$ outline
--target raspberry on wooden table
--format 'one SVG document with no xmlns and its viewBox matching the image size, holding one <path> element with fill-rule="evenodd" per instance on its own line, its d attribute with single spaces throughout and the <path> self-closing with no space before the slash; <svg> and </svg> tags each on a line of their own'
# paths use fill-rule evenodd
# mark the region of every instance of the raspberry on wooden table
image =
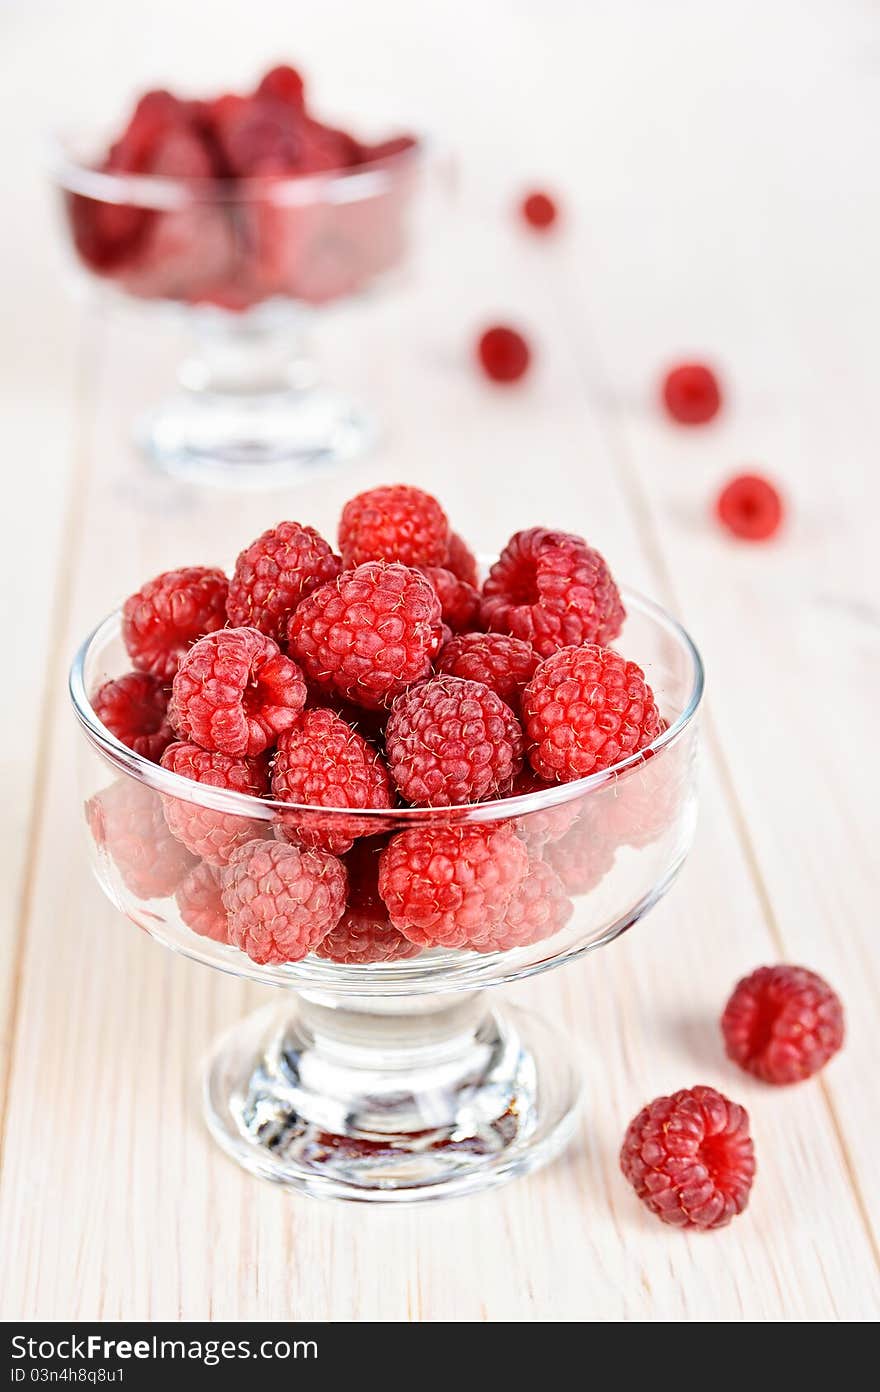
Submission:
<svg viewBox="0 0 880 1392">
<path fill-rule="evenodd" d="M 540 232 L 544 232 L 551 228 L 557 222 L 558 210 L 555 200 L 546 193 L 541 191 L 534 191 L 525 196 L 521 202 L 520 209 L 523 218 L 532 229 Z"/>
<path fill-rule="evenodd" d="M 479 574 L 477 561 L 467 544 L 458 534 L 451 531 L 446 555 L 442 565 L 460 580 L 476 588 L 479 584 Z"/>
<path fill-rule="evenodd" d="M 130 893 L 141 899 L 163 898 L 173 893 L 180 882 L 195 863 L 194 858 L 167 827 L 159 794 L 133 778 L 122 777 L 91 797 L 85 807 L 87 822 L 96 845 L 110 855 Z"/>
<path fill-rule="evenodd" d="M 742 1068 L 767 1083 L 781 1085 L 799 1082 L 816 1074 L 842 1046 L 844 1039 L 844 1013 L 840 998 L 823 978 L 806 968 L 785 964 L 759 968 L 738 982 L 725 1008 L 721 1024 L 727 1055 Z"/>
<path fill-rule="evenodd" d="M 197 639 L 222 627 L 226 621 L 227 578 L 221 570 L 203 567 L 188 567 L 162 573 L 144 585 L 126 600 L 122 612 L 122 637 L 134 666 L 169 682 L 176 673 L 180 659 Z"/>
<path fill-rule="evenodd" d="M 227 628 L 201 639 L 186 654 L 174 679 L 169 713 L 173 725 L 181 736 L 207 749 L 241 757 L 258 755 L 274 743 L 279 735 L 295 723 L 306 701 L 306 685 L 298 665 L 283 654 L 273 640 L 255 628 Z"/>
<path fill-rule="evenodd" d="M 279 642 L 283 638 L 289 616 L 303 598 L 319 586 L 335 578 L 341 572 L 341 562 L 316 530 L 295 522 L 285 521 L 266 531 L 239 554 L 229 588 L 226 609 L 231 626 L 253 626 Z"/>
<path fill-rule="evenodd" d="M 347 571 L 306 598 L 291 616 L 288 632 L 289 652 L 302 666 L 308 680 L 320 690 L 336 693 L 356 705 L 374 709 L 389 706 L 395 697 L 409 685 L 428 676 L 443 639 L 441 604 L 430 582 L 417 571 L 401 564 L 373 561 Z"/>
<path fill-rule="evenodd" d="M 435 498 L 422 490 L 408 485 L 392 485 L 379 487 L 357 495 L 344 506 L 339 528 L 339 545 L 346 568 L 350 569 L 372 560 L 396 561 L 409 566 L 440 566 L 444 564 L 449 545 L 449 523 L 444 511 Z"/>
<path fill-rule="evenodd" d="M 391 921 L 410 941 L 426 947 L 470 948 L 485 940 L 503 921 L 514 894 L 528 874 L 530 861 L 526 848 L 508 825 L 471 824 L 446 826 L 424 825 L 395 834 L 380 855 L 379 888 Z"/>
<path fill-rule="evenodd" d="M 481 619 L 487 630 L 507 633 L 530 643 L 543 658 L 561 647 L 586 643 L 608 644 L 619 634 L 625 615 L 619 592 L 603 558 L 578 536 L 542 528 L 533 528 L 515 533 L 491 568 L 483 589 Z"/>
<path fill-rule="evenodd" d="M 625 1135 L 620 1157 L 622 1172 L 647 1207 L 665 1223 L 683 1228 L 710 1229 L 724 1226 L 747 1206 L 756 1167 L 747 1111 L 709 1086 L 699 1086 L 651 1101 L 633 1120 Z"/>
<path fill-rule="evenodd" d="M 228 918 L 229 941 L 259 964 L 301 961 L 336 926 L 345 908 L 348 876 L 340 859 L 320 849 L 302 849 L 286 842 L 257 840 L 239 847 L 222 873 L 222 897 Z"/>
<path fill-rule="evenodd" d="M 771 482 L 759 475 L 742 475 L 733 479 L 723 488 L 716 502 L 716 514 L 723 526 L 736 537 L 750 541 L 767 541 L 776 534 L 782 523 L 784 511 L 781 495 Z"/>
<path fill-rule="evenodd" d="M 526 374 L 531 362 L 531 350 L 525 337 L 515 329 L 504 325 L 497 325 L 484 330 L 477 343 L 477 358 L 485 376 L 496 383 L 508 385 L 518 381 Z"/>
<path fill-rule="evenodd" d="M 358 964 L 404 960 L 419 955 L 421 948 L 404 937 L 391 923 L 378 889 L 379 859 L 385 842 L 377 838 L 358 841 L 345 859 L 349 880 L 348 902 L 339 922 L 323 940 L 316 950 L 318 956 L 341 963 Z"/>
<path fill-rule="evenodd" d="M 491 689 L 518 714 L 520 710 L 522 693 L 540 663 L 540 657 L 528 642 L 502 633 L 474 633 L 455 634 L 441 649 L 434 667 L 437 672 L 482 682 Z"/>
<path fill-rule="evenodd" d="M 92 699 L 92 707 L 97 717 L 116 738 L 142 757 L 158 762 L 164 750 L 176 738 L 167 715 L 170 690 L 167 683 L 149 673 L 134 671 L 104 683 Z"/>
<path fill-rule="evenodd" d="M 386 728 L 385 743 L 390 772 L 403 797 L 415 806 L 448 806 L 482 801 L 497 795 L 510 784 L 522 768 L 523 746 L 522 728 L 509 706 L 483 683 L 444 674 L 417 685 L 397 698 Z"/>
<path fill-rule="evenodd" d="M 163 793 L 162 800 L 165 817 L 170 830 L 194 854 L 215 866 L 225 865 L 240 844 L 271 833 L 271 823 L 242 814 L 221 811 L 184 798 Z M 268 762 L 264 757 L 236 757 L 220 752 L 204 750 L 196 744 L 178 741 L 167 748 L 162 757 L 162 767 L 180 776 L 205 786 L 233 791 L 253 797 L 261 797 L 267 792 L 269 784 Z"/>
<path fill-rule="evenodd" d="M 222 900 L 219 870 L 205 862 L 198 862 L 175 889 L 175 897 L 182 920 L 194 933 L 221 943 L 228 943 L 228 929 L 226 912 Z"/>
<path fill-rule="evenodd" d="M 716 376 L 710 368 L 701 363 L 684 363 L 670 370 L 664 379 L 662 389 L 663 402 L 670 417 L 678 423 L 686 425 L 699 425 L 707 423 L 715 417 L 722 404 L 721 391 Z"/>
<path fill-rule="evenodd" d="M 544 779 L 567 783 L 611 766 L 648 745 L 660 732 L 660 717 L 653 694 L 640 667 L 611 649 L 590 645 L 562 648 L 540 664 L 522 696 L 522 717 L 527 739 L 527 754 L 534 770 Z"/>
<path fill-rule="evenodd" d="M 307 710 L 294 728 L 280 735 L 272 771 L 272 795 L 276 800 L 310 806 L 359 810 L 392 808 L 396 802 L 388 769 L 379 752 L 330 708 Z M 277 833 L 308 846 L 319 846 L 338 855 L 348 851 L 357 837 L 380 830 L 370 819 L 334 815 L 309 817 L 292 813 L 277 823 Z"/>
<path fill-rule="evenodd" d="M 442 567 L 419 566 L 419 570 L 431 583 L 440 600 L 443 620 L 453 633 L 465 632 L 475 626 L 480 609 L 480 595 L 478 590 L 472 585 L 459 579 L 454 573 Z"/>
</svg>

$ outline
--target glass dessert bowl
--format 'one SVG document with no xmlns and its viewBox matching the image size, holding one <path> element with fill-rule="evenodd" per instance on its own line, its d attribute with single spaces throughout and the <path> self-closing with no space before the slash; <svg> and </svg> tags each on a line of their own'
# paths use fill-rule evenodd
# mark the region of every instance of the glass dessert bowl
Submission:
<svg viewBox="0 0 880 1392">
<path fill-rule="evenodd" d="M 93 133 L 56 141 L 52 169 L 72 250 L 93 283 L 145 304 L 184 315 L 193 346 L 178 371 L 178 389 L 137 424 L 137 440 L 157 465 L 184 479 L 236 487 L 276 486 L 356 454 L 373 436 L 371 417 L 332 390 L 319 386 L 305 347 L 306 330 L 316 311 L 371 290 L 408 265 L 430 171 L 438 168 L 422 140 L 405 134 L 369 144 L 317 121 L 306 109 L 300 80 L 293 69 L 275 69 L 246 97 L 227 95 L 205 102 L 181 101 L 166 92 L 149 92 L 138 104 L 125 130 L 113 144 Z"/>
<path fill-rule="evenodd" d="M 558 1032 L 535 1016 L 492 1004 L 485 989 L 553 968 L 606 944 L 637 922 L 670 887 L 690 848 L 696 816 L 695 755 L 703 678 L 700 657 L 686 632 L 655 603 L 624 589 L 627 616 L 619 642 L 649 678 L 663 719 L 661 733 L 645 750 L 585 779 L 505 799 L 457 807 L 354 811 L 276 802 L 189 781 L 120 744 L 97 717 L 89 695 L 127 666 L 118 610 L 85 640 L 72 665 L 69 689 L 83 733 L 82 788 L 93 868 L 107 895 L 132 921 L 168 947 L 219 970 L 283 988 L 281 1002 L 239 1023 L 219 1042 L 206 1068 L 203 1104 L 209 1129 L 226 1152 L 253 1173 L 317 1196 L 393 1202 L 464 1194 L 528 1171 L 557 1154 L 573 1130 L 579 1087 Z M 281 913 L 275 860 L 290 843 L 334 845 L 341 866 L 301 905 L 319 918 L 331 907 L 335 926 L 306 957 L 296 962 L 259 962 L 230 943 L 232 916 Z M 421 854 L 435 858 L 460 891 L 470 946 L 422 948 L 391 925 L 376 884 L 393 856 L 398 885 Z"/>
</svg>

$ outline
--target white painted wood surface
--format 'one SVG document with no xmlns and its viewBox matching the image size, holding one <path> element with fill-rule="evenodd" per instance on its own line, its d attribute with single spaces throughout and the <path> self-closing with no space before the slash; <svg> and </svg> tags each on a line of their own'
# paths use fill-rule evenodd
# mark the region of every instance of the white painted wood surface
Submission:
<svg viewBox="0 0 880 1392">
<path fill-rule="evenodd" d="M 880 181 L 874 146 L 880 110 L 880 16 L 870 3 L 575 3 L 444 5 L 433 15 L 399 3 L 248 6 L 214 4 L 208 35 L 202 7 L 141 0 L 122 6 L 40 4 L 4 10 L 0 94 L 8 178 L 0 238 L 4 468 L 2 632 L 17 656 L 2 690 L 4 903 L 0 932 L 0 1312 L 6 1319 L 861 1320 L 877 1318 L 880 1111 L 874 1058 L 880 983 L 876 914 L 878 603 L 876 556 Z M 67 660 L 85 628 L 143 578 L 168 564 L 223 558 L 282 514 L 330 525 L 344 497 L 369 483 L 399 478 L 431 486 L 486 549 L 533 521 L 581 527 L 625 578 L 668 602 L 692 629 L 707 658 L 709 688 L 700 833 L 682 880 L 650 918 L 613 948 L 515 990 L 516 996 L 563 1019 L 586 1078 L 584 1122 L 569 1155 L 548 1170 L 485 1197 L 391 1213 L 291 1199 L 242 1175 L 208 1142 L 195 1103 L 196 1066 L 210 1039 L 262 995 L 163 952 L 122 921 L 88 878 L 74 781 L 78 740 L 64 691 Z M 442 236 L 434 286 L 331 316 L 319 337 L 329 371 L 381 405 L 387 430 L 376 454 L 318 486 L 245 500 L 176 489 L 150 475 L 128 445 L 129 419 L 172 367 L 171 347 L 152 327 L 88 313 L 65 294 L 56 226 L 37 163 L 39 128 L 57 119 L 112 113 L 139 84 L 235 85 L 283 55 L 303 60 L 332 113 L 413 111 L 463 151 L 462 203 Z M 623 1127 L 647 1097 L 698 1081 L 719 1085 L 750 1107 L 760 1169 L 749 1212 L 721 1234 L 693 1238 L 663 1228 L 641 1210 L 616 1171 Z M 754 965 L 783 958 L 805 962 L 836 983 L 848 1007 L 849 1045 L 819 1081 L 779 1093 L 754 1084 L 723 1061 L 715 1022 L 731 983 Z M 791 523 L 780 543 L 762 550 L 729 543 L 706 516 L 723 476 L 751 463 L 777 476 L 791 499 Z M 684 352 L 717 360 L 731 393 L 723 423 L 691 434 L 668 427 L 654 406 L 657 372 Z M 524 323 L 537 347 L 536 371 L 521 391 L 492 392 L 470 370 L 471 332 L 494 315 Z M 552 242 L 529 239 L 509 217 L 510 201 L 534 178 L 560 190 L 567 226 Z"/>
</svg>

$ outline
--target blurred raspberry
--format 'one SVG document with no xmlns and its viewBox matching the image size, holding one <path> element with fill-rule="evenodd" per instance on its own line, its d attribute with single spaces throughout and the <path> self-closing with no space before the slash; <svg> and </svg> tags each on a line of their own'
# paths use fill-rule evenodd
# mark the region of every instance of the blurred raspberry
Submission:
<svg viewBox="0 0 880 1392">
<path fill-rule="evenodd" d="M 688 425 L 699 425 L 707 423 L 715 417 L 721 407 L 721 394 L 718 382 L 710 368 L 700 363 L 686 363 L 671 369 L 664 379 L 662 390 L 663 401 L 670 417 L 678 423 Z"/>
<path fill-rule="evenodd" d="M 684 1228 L 712 1229 L 724 1226 L 746 1208 L 755 1173 L 754 1150 L 746 1111 L 710 1087 L 699 1086 L 651 1101 L 629 1124 L 619 1158 L 623 1174 L 649 1209 L 665 1223 Z"/>
<path fill-rule="evenodd" d="M 686 798 L 689 773 L 693 750 L 686 742 L 679 741 L 660 750 L 648 751 L 645 758 L 617 776 L 612 787 L 600 791 L 601 814 L 606 833 L 611 842 L 641 848 L 659 839 L 677 824 Z M 666 723 L 661 717 L 660 732 L 666 728 Z"/>
<path fill-rule="evenodd" d="M 196 566 L 164 572 L 147 583 L 125 601 L 122 613 L 122 634 L 125 645 L 135 667 L 149 672 L 165 681 L 170 681 L 176 673 L 180 659 L 197 639 L 222 627 L 226 621 L 227 578 L 221 570 Z"/>
<path fill-rule="evenodd" d="M 616 851 L 615 843 L 608 838 L 600 816 L 588 797 L 575 805 L 578 809 L 577 819 L 562 836 L 551 839 L 545 844 L 543 853 L 546 861 L 554 869 L 568 894 L 577 896 L 590 893 L 597 887 L 613 867 Z"/>
<path fill-rule="evenodd" d="M 272 795 L 276 800 L 316 807 L 362 809 L 393 808 L 395 800 L 388 769 L 378 752 L 344 720 L 328 708 L 305 711 L 297 726 L 279 737 L 272 773 Z M 372 819 L 331 815 L 312 817 L 291 813 L 289 817 L 284 816 L 277 826 L 277 832 L 306 846 L 319 846 L 338 855 L 348 851 L 356 838 L 379 830 Z"/>
<path fill-rule="evenodd" d="M 721 492 L 716 503 L 717 516 L 726 529 L 739 538 L 751 541 L 764 541 L 774 536 L 781 526 L 784 511 L 781 497 L 776 488 L 765 478 L 755 475 L 741 475 L 730 481 Z"/>
<path fill-rule="evenodd" d="M 514 534 L 491 569 L 483 588 L 481 618 L 486 629 L 507 633 L 530 643 L 543 658 L 562 647 L 587 643 L 607 644 L 620 633 L 625 614 L 618 590 L 603 558 L 576 535 L 534 528 Z"/>
<path fill-rule="evenodd" d="M 480 605 L 480 596 L 478 590 L 471 585 L 458 579 L 452 572 L 442 567 L 418 566 L 419 570 L 431 583 L 441 603 L 443 619 L 453 633 L 467 631 L 475 625 Z"/>
<path fill-rule="evenodd" d="M 569 831 L 578 819 L 582 809 L 582 799 L 575 797 L 570 797 L 565 800 L 524 813 L 516 818 L 516 832 L 531 850 L 543 847 L 548 841 L 557 841 Z M 527 764 L 515 779 L 508 793 L 507 797 L 520 797 L 534 793 L 547 792 L 559 793 L 559 784 L 545 782 Z"/>
<path fill-rule="evenodd" d="M 194 854 L 214 866 L 224 866 L 239 845 L 271 832 L 271 822 L 242 814 L 225 812 L 163 793 L 162 800 L 165 817 L 171 831 Z M 176 742 L 168 747 L 162 757 L 162 767 L 180 776 L 210 788 L 224 789 L 254 797 L 265 796 L 269 785 L 268 765 L 264 756 L 249 758 L 235 757 L 219 752 L 209 752 L 192 743 Z"/>
<path fill-rule="evenodd" d="M 132 778 L 122 777 L 89 799 L 85 809 L 87 822 L 96 845 L 111 857 L 125 885 L 132 894 L 141 899 L 163 898 L 171 894 L 196 861 L 171 833 L 165 821 L 159 794 Z"/>
<path fill-rule="evenodd" d="M 440 651 L 435 666 L 435 671 L 484 683 L 509 705 L 516 714 L 520 712 L 522 692 L 537 668 L 540 658 L 531 645 L 523 640 L 499 633 L 465 633 L 451 638 Z"/>
<path fill-rule="evenodd" d="M 280 652 L 276 642 L 252 627 L 223 629 L 199 640 L 184 657 L 172 686 L 170 718 L 178 733 L 207 749 L 235 756 L 256 756 L 272 745 L 280 734 L 295 723 L 306 701 L 306 686 L 298 665 Z"/>
<path fill-rule="evenodd" d="M 538 857 L 531 857 L 527 874 L 513 895 L 502 922 L 473 945 L 478 952 L 502 951 L 532 945 L 554 935 L 562 929 L 571 917 L 574 907 L 556 873 L 550 865 Z"/>
<path fill-rule="evenodd" d="M 199 935 L 224 944 L 228 942 L 227 918 L 221 895 L 220 874 L 212 865 L 200 861 L 187 875 L 176 889 L 175 896 L 181 918 L 190 929 Z"/>
<path fill-rule="evenodd" d="M 268 97 L 300 109 L 304 108 L 304 83 L 301 74 L 289 65 L 278 65 L 266 73 L 259 83 L 255 93 L 260 97 Z"/>
<path fill-rule="evenodd" d="M 165 748 L 174 740 L 175 736 L 167 717 L 169 689 L 166 683 L 146 672 L 129 672 L 119 678 L 105 682 L 92 698 L 92 706 L 96 716 L 117 739 L 142 757 L 158 762 Z"/>
<path fill-rule="evenodd" d="M 746 1071 L 770 1084 L 783 1085 L 802 1081 L 816 1074 L 842 1046 L 844 1039 L 844 1013 L 840 998 L 822 977 L 802 967 L 780 965 L 760 968 L 739 981 L 724 1010 L 721 1023 L 727 1055 Z"/>
<path fill-rule="evenodd" d="M 386 730 L 386 751 L 390 772 L 403 797 L 415 806 L 448 806 L 487 800 L 509 784 L 522 768 L 523 740 L 521 726 L 508 705 L 483 683 L 450 676 L 439 676 L 415 686 L 396 699 Z"/>
<path fill-rule="evenodd" d="M 229 587 L 226 611 L 232 627 L 251 626 L 280 642 L 285 632 L 289 616 L 305 596 L 340 573 L 341 562 L 328 545 L 313 528 L 285 521 L 266 531 L 239 555 Z"/>
<path fill-rule="evenodd" d="M 590 644 L 580 647 L 564 647 L 542 662 L 523 693 L 522 709 L 529 759 L 536 772 L 543 778 L 567 783 L 611 766 L 648 745 L 660 733 L 660 717 L 654 698 L 641 669 L 611 649 Z"/>
<path fill-rule="evenodd" d="M 536 190 L 523 198 L 521 205 L 521 213 L 525 221 L 532 229 L 542 232 L 546 231 L 554 225 L 558 216 L 558 211 L 556 203 L 548 194 Z"/>
<path fill-rule="evenodd" d="M 404 485 L 393 485 L 373 489 L 358 495 L 344 506 L 339 528 L 339 545 L 347 570 L 376 559 L 411 566 L 442 566 L 446 557 L 449 543 L 449 522 L 437 499 L 417 488 Z"/>
<path fill-rule="evenodd" d="M 529 871 L 529 857 L 524 845 L 507 825 L 470 824 L 449 826 L 433 825 L 418 826 L 393 836 L 380 856 L 379 888 L 392 924 L 412 942 L 424 947 L 466 948 L 479 946 L 500 926 L 513 898 Z"/>
<path fill-rule="evenodd" d="M 345 859 L 349 880 L 348 903 L 340 921 L 316 949 L 318 956 L 348 964 L 364 964 L 408 959 L 418 955 L 421 949 L 418 945 L 410 942 L 391 924 L 378 889 L 379 859 L 385 842 L 376 838 L 358 841 Z"/>
<path fill-rule="evenodd" d="M 479 588 L 479 574 L 477 561 L 467 544 L 461 537 L 454 532 L 450 532 L 447 553 L 442 565 L 460 580 L 476 588 Z"/>
<path fill-rule="evenodd" d="M 477 342 L 477 357 L 485 375 L 496 383 L 511 384 L 521 379 L 530 367 L 531 351 L 527 340 L 516 330 L 508 326 L 496 325 L 484 331 Z"/>
<path fill-rule="evenodd" d="M 223 903 L 228 916 L 229 941 L 260 965 L 299 961 L 316 948 L 338 922 L 346 905 L 347 877 L 343 863 L 322 849 L 303 850 L 285 841 L 256 841 L 239 847 L 221 876 Z"/>
<path fill-rule="evenodd" d="M 400 564 L 375 561 L 345 572 L 304 599 L 291 617 L 288 631 L 289 651 L 301 664 L 309 681 L 324 690 L 334 691 L 353 704 L 375 709 L 390 705 L 396 696 L 414 682 L 427 677 L 442 640 L 441 605 L 432 586 L 419 572 Z"/>
</svg>

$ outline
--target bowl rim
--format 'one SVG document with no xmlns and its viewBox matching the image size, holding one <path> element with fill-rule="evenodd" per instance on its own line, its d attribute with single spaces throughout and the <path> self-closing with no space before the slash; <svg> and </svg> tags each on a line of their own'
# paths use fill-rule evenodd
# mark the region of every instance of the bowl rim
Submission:
<svg viewBox="0 0 880 1392">
<path fill-rule="evenodd" d="M 630 587 L 619 587 L 627 610 L 641 611 L 675 638 L 690 660 L 693 675 L 688 699 L 680 713 L 647 747 L 587 777 L 503 799 L 449 806 L 352 809 L 283 802 L 199 783 L 164 768 L 125 746 L 98 720 L 86 688 L 86 667 L 94 649 L 120 635 L 122 608 L 116 608 L 96 625 L 78 647 L 69 670 L 68 689 L 76 716 L 90 744 L 116 768 L 159 793 L 216 810 L 260 820 L 275 820 L 278 814 L 302 813 L 306 819 L 340 817 L 366 825 L 375 821 L 375 833 L 407 826 L 507 820 L 552 807 L 602 790 L 679 740 L 694 720 L 704 693 L 705 675 L 701 654 L 686 628 L 662 606 Z"/>
</svg>

